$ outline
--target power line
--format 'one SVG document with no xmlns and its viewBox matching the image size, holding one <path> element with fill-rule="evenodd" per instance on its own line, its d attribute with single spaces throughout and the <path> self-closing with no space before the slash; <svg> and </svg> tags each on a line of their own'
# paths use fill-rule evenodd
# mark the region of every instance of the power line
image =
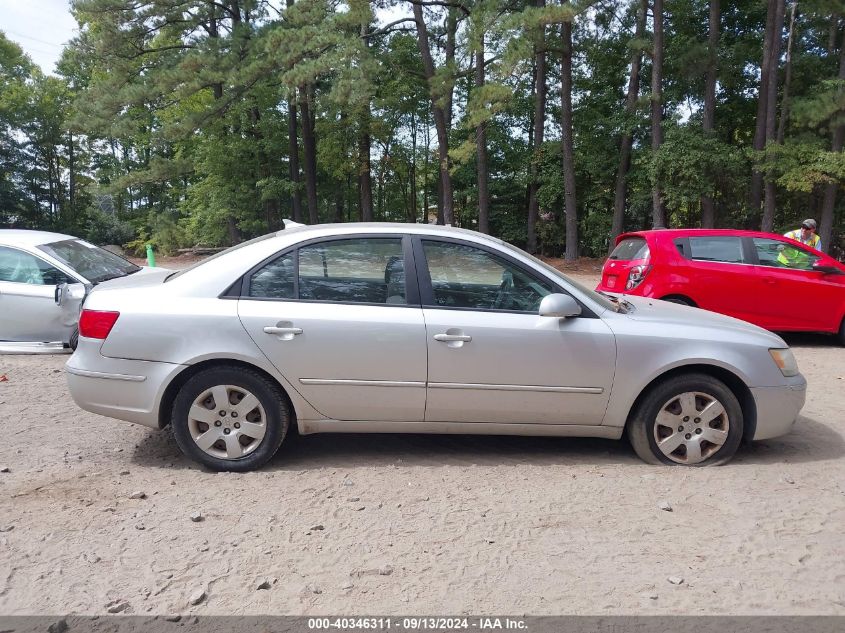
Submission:
<svg viewBox="0 0 845 633">
<path fill-rule="evenodd" d="M 11 30 L 5 29 L 5 32 L 12 35 L 16 37 L 22 38 L 43 44 L 57 48 L 63 48 L 63 45 L 59 44 L 55 44 L 54 42 L 50 42 L 29 36 L 21 34 Z"/>
</svg>

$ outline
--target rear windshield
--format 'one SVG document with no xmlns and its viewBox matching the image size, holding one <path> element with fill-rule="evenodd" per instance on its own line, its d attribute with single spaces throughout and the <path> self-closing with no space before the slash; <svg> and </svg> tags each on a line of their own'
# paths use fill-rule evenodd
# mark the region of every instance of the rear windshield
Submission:
<svg viewBox="0 0 845 633">
<path fill-rule="evenodd" d="M 79 239 L 68 239 L 38 246 L 40 249 L 67 265 L 94 284 L 118 277 L 123 277 L 138 271 L 140 267 L 110 252 Z"/>
<path fill-rule="evenodd" d="M 619 242 L 609 257 L 609 259 L 626 261 L 633 260 L 645 259 L 649 257 L 649 250 L 648 245 L 645 239 L 640 237 L 626 238 Z"/>
</svg>

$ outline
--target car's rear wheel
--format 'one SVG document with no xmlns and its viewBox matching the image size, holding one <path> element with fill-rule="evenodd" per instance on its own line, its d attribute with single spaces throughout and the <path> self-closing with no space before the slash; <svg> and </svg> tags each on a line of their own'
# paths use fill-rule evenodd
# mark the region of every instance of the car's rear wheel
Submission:
<svg viewBox="0 0 845 633">
<path fill-rule="evenodd" d="M 288 429 L 290 416 L 287 402 L 279 387 L 262 374 L 245 368 L 216 367 L 204 370 L 189 379 L 181 388 L 174 402 L 171 423 L 177 443 L 182 451 L 191 458 L 214 470 L 243 472 L 259 468 L 272 458 L 283 441 Z"/>
<path fill-rule="evenodd" d="M 729 460 L 737 450 L 743 436 L 743 416 L 740 404 L 733 392 L 722 382 L 711 376 L 703 374 L 685 374 L 669 378 L 653 387 L 640 402 L 628 423 L 627 430 L 632 445 L 639 456 L 647 463 L 696 466 L 721 464 Z"/>
<path fill-rule="evenodd" d="M 69 338 L 69 346 L 72 351 L 76 350 L 78 345 L 79 333 L 78 327 L 74 329 Z"/>
<path fill-rule="evenodd" d="M 845 317 L 843 317 L 842 323 L 841 323 L 838 335 L 839 344 L 845 346 Z"/>
</svg>

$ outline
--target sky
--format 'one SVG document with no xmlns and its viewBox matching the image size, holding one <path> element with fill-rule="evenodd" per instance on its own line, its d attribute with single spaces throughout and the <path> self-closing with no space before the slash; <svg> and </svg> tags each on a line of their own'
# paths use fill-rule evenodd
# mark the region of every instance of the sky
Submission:
<svg viewBox="0 0 845 633">
<path fill-rule="evenodd" d="M 74 37 L 77 25 L 70 13 L 68 0 L 0 0 L 0 31 L 4 32 L 7 38 L 19 44 L 32 60 L 40 66 L 45 73 L 53 73 L 64 44 Z"/>
</svg>

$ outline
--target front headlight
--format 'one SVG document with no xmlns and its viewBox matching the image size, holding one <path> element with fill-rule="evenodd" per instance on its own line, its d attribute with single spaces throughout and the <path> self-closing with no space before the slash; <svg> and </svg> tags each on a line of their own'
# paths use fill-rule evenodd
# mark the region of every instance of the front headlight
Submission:
<svg viewBox="0 0 845 633">
<path fill-rule="evenodd" d="M 789 377 L 796 376 L 799 372 L 796 360 L 792 352 L 789 348 L 776 348 L 768 350 L 773 360 L 780 370 L 784 377 Z"/>
</svg>

